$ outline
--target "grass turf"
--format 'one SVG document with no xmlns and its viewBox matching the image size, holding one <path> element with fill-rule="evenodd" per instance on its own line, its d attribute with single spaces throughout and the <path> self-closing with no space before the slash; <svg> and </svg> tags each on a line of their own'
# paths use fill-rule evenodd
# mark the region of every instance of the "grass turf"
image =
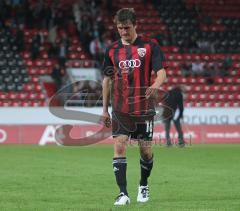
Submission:
<svg viewBox="0 0 240 211">
<path fill-rule="evenodd" d="M 135 146 L 129 146 L 127 151 L 128 163 L 128 189 L 131 200 L 131 204 L 125 207 L 113 207 L 114 199 L 118 193 L 112 168 L 112 146 L 67 147 L 47 146 L 43 147 L 35 146 L 12 146 L 0 145 L 0 210 L 21 210 L 25 211 L 30 210 L 95 210 L 169 210 L 240 210 L 240 170 L 239 166 L 240 154 L 240 145 L 195 145 L 191 147 L 181 149 L 177 148 L 167 148 L 156 146 L 154 148 L 154 167 L 150 181 L 151 200 L 145 204 L 137 204 L 136 199 L 137 189 L 139 177 L 139 161 L 138 148 Z"/>
</svg>

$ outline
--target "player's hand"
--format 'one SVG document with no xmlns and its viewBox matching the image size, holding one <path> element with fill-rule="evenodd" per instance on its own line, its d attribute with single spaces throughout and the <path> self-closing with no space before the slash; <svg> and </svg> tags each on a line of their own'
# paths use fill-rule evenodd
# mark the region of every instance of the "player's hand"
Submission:
<svg viewBox="0 0 240 211">
<path fill-rule="evenodd" d="M 148 99 L 151 98 L 155 98 L 156 99 L 158 94 L 158 90 L 159 88 L 154 86 L 154 83 L 152 86 L 148 87 L 145 93 L 145 97 Z"/>
<path fill-rule="evenodd" d="M 109 112 L 103 112 L 101 118 L 101 122 L 103 122 L 104 126 L 108 127 L 107 128 L 111 127 L 111 118 Z"/>
</svg>

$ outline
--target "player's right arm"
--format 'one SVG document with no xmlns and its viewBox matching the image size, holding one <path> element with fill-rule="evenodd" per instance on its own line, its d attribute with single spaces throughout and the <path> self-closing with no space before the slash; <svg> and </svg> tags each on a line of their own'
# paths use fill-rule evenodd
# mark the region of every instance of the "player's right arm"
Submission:
<svg viewBox="0 0 240 211">
<path fill-rule="evenodd" d="M 111 79 L 111 78 L 113 71 L 113 65 L 110 58 L 109 57 L 109 50 L 107 49 L 105 53 L 103 65 L 103 74 L 104 76 L 102 84 L 102 88 L 103 106 L 103 111 L 102 113 L 103 121 L 106 127 L 110 127 L 111 123 L 110 115 L 108 109 L 109 104 L 110 100 Z"/>
<path fill-rule="evenodd" d="M 108 112 L 108 107 L 110 100 L 110 86 L 111 78 L 108 76 L 104 76 L 104 78 L 102 84 L 102 88 L 103 104 L 103 115 L 104 113 L 107 114 Z"/>
</svg>

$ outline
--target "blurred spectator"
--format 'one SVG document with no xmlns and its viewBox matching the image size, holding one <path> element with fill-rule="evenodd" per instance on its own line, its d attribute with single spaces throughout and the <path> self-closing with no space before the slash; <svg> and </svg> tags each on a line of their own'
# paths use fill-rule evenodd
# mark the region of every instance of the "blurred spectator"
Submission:
<svg viewBox="0 0 240 211">
<path fill-rule="evenodd" d="M 73 93 L 77 93 L 70 99 L 74 100 L 74 104 L 72 102 L 72 105 L 77 105 L 83 106 L 90 107 L 98 105 L 101 105 L 102 102 L 99 101 L 101 96 L 101 87 L 100 83 L 97 82 L 92 80 L 82 80 L 72 84 L 72 87 Z"/>
<path fill-rule="evenodd" d="M 192 8 L 194 12 L 195 12 L 197 16 L 200 16 L 202 11 L 201 10 L 201 6 L 200 8 L 199 4 L 195 3 L 193 6 L 193 8 Z"/>
<path fill-rule="evenodd" d="M 76 36 L 77 29 L 75 24 L 73 20 L 71 18 L 68 22 L 67 29 L 67 34 L 71 37 Z"/>
<path fill-rule="evenodd" d="M 58 54 L 58 59 L 60 67 L 61 67 L 65 68 L 65 64 L 68 52 L 68 48 L 70 44 L 70 42 L 66 34 L 67 33 L 63 33 L 61 38 L 60 43 Z"/>
<path fill-rule="evenodd" d="M 114 8 L 113 10 L 113 6 L 112 2 L 113 4 L 112 0 L 104 0 L 103 3 L 103 7 L 106 8 L 107 13 L 108 11 L 109 16 L 112 16 L 113 14 Z"/>
<path fill-rule="evenodd" d="M 219 69 L 220 65 L 219 67 L 219 62 L 212 62 L 208 63 L 208 67 L 207 65 L 208 68 L 206 69 L 210 69 L 210 73 L 211 71 L 210 75 L 213 76 L 218 76 L 219 74 Z"/>
<path fill-rule="evenodd" d="M 39 56 L 41 43 L 41 36 L 38 32 L 38 34 L 36 34 L 33 38 L 31 46 L 31 56 L 34 61 L 38 56 Z"/>
<path fill-rule="evenodd" d="M 233 62 L 231 57 L 230 56 L 226 56 L 223 62 L 222 63 L 222 70 L 220 72 L 220 76 L 229 76 L 230 72 L 229 74 L 230 69 L 232 66 L 232 62 Z"/>
<path fill-rule="evenodd" d="M 31 29 L 31 27 L 32 29 L 35 23 L 35 19 L 33 13 L 33 8 L 30 2 L 31 1 L 26 1 L 24 7 L 25 15 L 25 19 L 26 27 Z"/>
<path fill-rule="evenodd" d="M 80 30 L 81 22 L 81 16 L 80 5 L 78 1 L 77 1 L 73 4 L 72 8 L 74 19 L 77 26 L 77 29 Z"/>
<path fill-rule="evenodd" d="M 96 106 L 96 104 L 99 99 L 101 95 L 101 87 L 99 87 L 99 83 L 95 81 L 91 80 L 87 81 L 86 81 L 84 89 L 85 88 L 87 91 L 87 95 L 85 99 L 86 99 L 85 106 L 89 107 Z"/>
<path fill-rule="evenodd" d="M 61 67 L 60 66 L 59 64 L 55 64 L 55 65 L 52 71 L 51 75 L 55 83 L 56 87 L 56 91 L 60 90 L 62 86 L 62 79 L 65 74 L 65 70 Z"/>
<path fill-rule="evenodd" d="M 52 16 L 52 11 L 50 6 L 46 3 L 43 5 L 43 7 L 41 11 L 40 17 L 42 17 L 42 27 L 48 29 L 49 29 L 50 25 L 50 23 Z"/>
<path fill-rule="evenodd" d="M 49 58 L 51 58 L 55 59 L 58 55 L 58 49 L 59 51 L 57 44 L 55 43 L 51 44 L 51 42 L 48 49 L 48 54 Z"/>
<path fill-rule="evenodd" d="M 70 44 L 70 43 L 67 33 L 64 31 L 61 36 L 60 43 L 61 44 L 63 44 L 68 50 L 68 48 Z"/>
<path fill-rule="evenodd" d="M 23 25 L 19 25 L 18 29 L 17 27 L 16 36 L 16 44 L 18 48 L 18 51 L 21 52 L 24 50 L 24 36 Z"/>
<path fill-rule="evenodd" d="M 64 17 L 65 19 L 63 12 L 63 10 L 59 8 L 60 9 L 56 10 L 54 20 L 55 24 L 59 26 L 59 28 L 64 28 L 64 24 L 65 22 Z"/>
<path fill-rule="evenodd" d="M 210 53 L 211 51 L 212 46 L 211 45 L 209 41 L 202 39 L 201 39 L 197 41 L 197 45 L 200 50 L 200 52 L 206 53 Z"/>
<path fill-rule="evenodd" d="M 207 84 L 213 84 L 214 82 L 214 77 L 218 75 L 218 64 L 216 62 L 213 62 L 209 63 L 206 65 L 204 73 L 204 77 L 206 77 L 206 80 Z"/>
<path fill-rule="evenodd" d="M 101 97 L 101 93 L 98 91 L 102 90 L 98 88 L 100 87 L 97 87 L 97 82 L 93 81 L 89 80 L 91 81 L 86 81 L 85 87 L 84 87 L 87 91 L 87 95 L 85 99 L 86 100 L 85 102 L 85 106 L 90 107 L 95 106 L 97 101 L 99 97 L 100 95 Z"/>
<path fill-rule="evenodd" d="M 200 60 L 197 61 L 192 63 L 192 72 L 193 76 L 199 76 L 203 75 L 204 71 L 204 69 L 205 63 L 200 61 Z"/>
<path fill-rule="evenodd" d="M 188 51 L 189 48 L 189 50 L 191 53 L 196 52 L 198 47 L 197 44 L 197 39 L 195 35 L 191 35 L 189 41 L 187 38 L 185 42 L 186 42 L 186 46 L 184 46 L 188 49 L 185 49 L 185 51 Z"/>
<path fill-rule="evenodd" d="M 107 33 L 105 34 L 103 34 L 102 39 L 103 40 L 102 43 L 102 51 L 105 52 L 106 48 L 111 45 L 112 42 L 111 37 L 109 37 Z"/>
<path fill-rule="evenodd" d="M 181 67 L 181 72 L 183 77 L 187 77 L 191 76 L 191 68 L 192 68 L 191 64 L 187 63 L 184 62 Z"/>
<path fill-rule="evenodd" d="M 57 36 L 57 26 L 56 25 L 51 28 L 50 29 L 48 35 L 48 42 L 53 45 L 54 44 L 55 44 Z"/>
<path fill-rule="evenodd" d="M 91 31 L 91 25 L 90 18 L 88 16 L 84 15 L 83 14 L 82 18 L 80 30 L 80 32 L 83 31 L 87 32 Z"/>
<path fill-rule="evenodd" d="M 90 53 L 89 46 L 92 38 L 91 37 L 90 32 L 86 31 L 81 33 L 80 32 L 79 38 L 85 51 L 88 53 Z"/>
<path fill-rule="evenodd" d="M 98 38 L 95 38 L 95 39 L 91 41 L 90 45 L 89 49 L 90 47 L 90 52 L 94 59 L 98 61 L 101 61 L 104 52 L 103 51 L 103 45 L 102 41 Z"/>
<path fill-rule="evenodd" d="M 95 26 L 96 24 L 96 29 L 100 38 L 101 38 L 106 30 L 104 24 L 102 20 L 101 14 L 99 14 L 99 17 L 98 15 L 96 23 Z"/>
<path fill-rule="evenodd" d="M 60 67 L 64 67 L 65 69 L 65 64 L 67 56 L 67 49 L 66 45 L 63 44 L 65 43 L 60 43 L 60 45 L 58 53 L 58 59 Z"/>
</svg>

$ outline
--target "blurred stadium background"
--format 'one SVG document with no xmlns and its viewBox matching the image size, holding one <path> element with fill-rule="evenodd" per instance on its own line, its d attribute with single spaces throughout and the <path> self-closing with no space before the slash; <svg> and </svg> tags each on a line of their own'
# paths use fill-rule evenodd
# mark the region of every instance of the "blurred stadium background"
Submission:
<svg viewBox="0 0 240 211">
<path fill-rule="evenodd" d="M 239 15 L 240 1 L 236 0 L 222 1 L 213 0 L 157 1 L 140 0 L 94 1 L 58 0 L 54 1 L 16 0 L 9 1 L 3 0 L 0 4 L 0 44 L 0 111 L 1 115 L 0 142 L 4 144 L 13 143 L 26 143 L 39 144 L 46 131 L 54 132 L 51 128 L 58 124 L 66 124 L 69 120 L 60 119 L 49 113 L 48 108 L 50 98 L 58 91 L 63 94 L 54 105 L 58 106 L 66 105 L 84 109 L 88 107 L 92 113 L 101 114 L 101 84 L 102 74 L 100 69 L 105 48 L 118 37 L 112 21 L 113 15 L 120 7 L 135 7 L 138 19 L 138 31 L 140 35 L 156 38 L 164 53 L 168 67 L 167 71 L 168 79 L 162 88 L 168 90 L 176 85 L 182 84 L 186 86 L 185 100 L 184 125 L 185 137 L 195 143 L 233 143 L 240 142 L 240 135 L 239 131 L 240 115 L 239 111 L 240 101 L 240 20 Z M 161 124 L 156 127 L 155 138 L 164 138 L 164 132 Z M 93 129 L 89 126 L 81 132 L 82 136 Z M 34 134 L 28 131 L 34 129 Z M 65 93 L 74 93 L 69 96 Z M 172 136 L 176 135 L 174 130 Z"/>
<path fill-rule="evenodd" d="M 49 112 L 49 102 L 57 91 L 59 95 L 52 105 L 61 108 L 64 104 L 66 109 L 73 109 L 94 114 L 101 114 L 101 84 L 102 74 L 100 69 L 105 48 L 118 37 L 112 21 L 113 16 L 117 10 L 123 7 L 134 7 L 138 18 L 138 34 L 156 39 L 165 55 L 168 79 L 162 88 L 168 90 L 177 85 L 182 84 L 186 86 L 184 121 L 183 128 L 186 142 L 190 142 L 194 145 L 183 149 L 173 148 L 169 149 L 162 147 L 165 135 L 161 122 L 156 123 L 154 135 L 155 168 L 151 180 L 151 202 L 147 205 L 137 205 L 133 197 L 129 210 L 240 210 L 239 197 L 239 145 L 233 143 L 240 143 L 240 12 L 240 0 L 235 0 L 73 0 L 0 0 L 0 157 L 0 199 L 0 210 L 115 210 L 112 205 L 115 194 L 113 190 L 114 180 L 111 165 L 112 145 L 93 145 L 89 147 L 56 147 L 55 132 L 59 125 L 76 124 L 75 137 L 85 137 L 95 133 L 97 129 L 91 122 L 78 121 L 67 118 L 60 118 Z M 128 150 L 129 156 L 129 190 L 130 196 L 136 195 L 137 179 L 139 173 L 137 148 L 131 142 Z M 173 128 L 171 135 L 173 140 L 177 140 L 177 134 Z M 112 144 L 111 138 L 99 143 Z M 39 148 L 38 145 L 47 145 Z"/>
</svg>

